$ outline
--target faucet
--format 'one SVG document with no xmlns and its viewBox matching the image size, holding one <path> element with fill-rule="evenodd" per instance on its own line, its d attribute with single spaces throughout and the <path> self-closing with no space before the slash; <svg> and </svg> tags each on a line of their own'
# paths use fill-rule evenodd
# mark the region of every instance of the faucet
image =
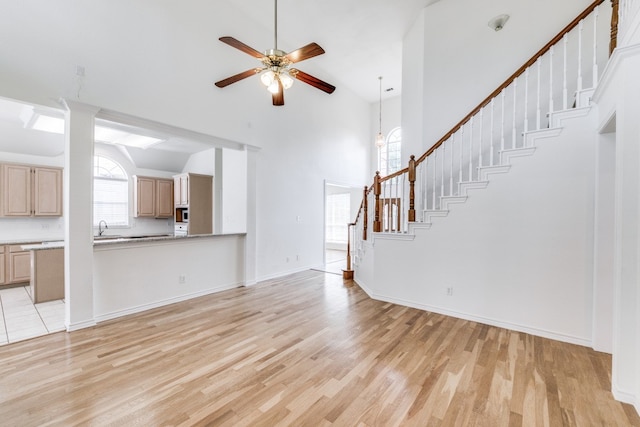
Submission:
<svg viewBox="0 0 640 427">
<path fill-rule="evenodd" d="M 99 232 L 98 236 L 102 236 L 102 235 L 107 228 L 108 230 L 108 226 L 106 221 L 104 220 L 100 220 L 99 225 Z M 102 229 L 102 225 L 104 222 L 104 229 Z"/>
</svg>

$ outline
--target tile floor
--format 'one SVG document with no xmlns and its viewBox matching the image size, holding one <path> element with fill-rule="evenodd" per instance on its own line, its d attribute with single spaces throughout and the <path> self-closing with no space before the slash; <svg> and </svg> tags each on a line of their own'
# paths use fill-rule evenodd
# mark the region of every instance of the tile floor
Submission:
<svg viewBox="0 0 640 427">
<path fill-rule="evenodd" d="M 65 310 L 64 300 L 59 300 L 36 304 L 33 303 L 29 294 L 30 290 L 29 285 L 5 289 L 0 289 L 0 346 L 19 341 L 51 333 L 65 330 L 64 322 Z"/>
<path fill-rule="evenodd" d="M 342 275 L 342 270 L 346 268 L 346 251 L 336 250 L 325 250 L 325 264 L 321 267 L 312 269 L 314 270 L 323 271 L 325 272 Z"/>
</svg>

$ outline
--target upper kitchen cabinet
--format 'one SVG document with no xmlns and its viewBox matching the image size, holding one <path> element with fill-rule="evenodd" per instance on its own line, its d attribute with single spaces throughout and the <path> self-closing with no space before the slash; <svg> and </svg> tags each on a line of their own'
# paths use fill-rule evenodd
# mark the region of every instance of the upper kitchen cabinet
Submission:
<svg viewBox="0 0 640 427">
<path fill-rule="evenodd" d="M 213 176 L 191 173 L 186 173 L 174 176 L 175 201 L 176 213 L 176 231 L 180 234 L 184 233 L 186 227 L 187 235 L 208 234 L 213 233 L 212 212 L 213 188 Z"/>
<path fill-rule="evenodd" d="M 165 218 L 169 218 L 173 217 L 174 209 L 174 181 L 171 179 L 156 179 L 156 207 L 157 217 Z"/>
<path fill-rule="evenodd" d="M 162 218 L 169 218 L 173 217 L 173 180 L 167 179 L 138 176 L 134 176 L 134 199 L 136 203 L 135 213 L 135 217 Z"/>
<path fill-rule="evenodd" d="M 15 164 L 1 164 L 0 168 L 2 177 L 0 187 L 2 194 L 2 215 L 7 216 L 62 216 L 62 169 L 58 168 Z"/>
<path fill-rule="evenodd" d="M 174 176 L 174 195 L 175 205 L 181 207 L 188 207 L 189 203 L 189 173 Z"/>
</svg>

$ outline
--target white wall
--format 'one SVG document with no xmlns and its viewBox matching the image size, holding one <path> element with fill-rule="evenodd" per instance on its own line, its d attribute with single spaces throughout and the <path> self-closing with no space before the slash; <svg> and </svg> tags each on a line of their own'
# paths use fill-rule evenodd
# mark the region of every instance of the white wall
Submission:
<svg viewBox="0 0 640 427">
<path fill-rule="evenodd" d="M 613 54 L 594 97 L 599 109 L 599 130 L 604 133 L 615 130 L 615 202 L 613 276 L 614 295 L 613 306 L 613 327 L 612 390 L 615 398 L 633 404 L 640 413 L 640 301 L 638 260 L 640 256 L 640 153 L 638 143 L 640 139 L 640 101 L 637 96 L 640 91 L 640 83 L 637 78 L 640 72 L 640 44 L 626 45 L 620 45 Z M 640 22 L 635 23 L 640 27 Z"/>
<path fill-rule="evenodd" d="M 247 151 L 242 151 L 227 149 L 222 149 L 222 193 L 221 197 L 222 233 L 243 233 L 247 231 Z"/>
<path fill-rule="evenodd" d="M 94 247 L 94 316 L 97 322 L 182 300 L 240 286 L 243 281 L 243 267 L 244 237 L 239 235 L 232 235 L 172 240 L 164 242 L 113 244 L 106 244 Z M 186 283 L 180 283 L 180 278 L 183 274 Z"/>
<path fill-rule="evenodd" d="M 395 96 L 382 100 L 382 133 L 386 138 L 392 130 L 402 126 L 401 114 L 402 108 L 402 96 Z M 373 177 L 378 169 L 378 150 L 374 143 L 375 139 L 380 127 L 380 121 L 379 110 L 380 112 L 379 102 L 371 104 L 371 124 L 372 124 L 370 141 L 371 151 L 371 158 L 372 162 L 371 167 L 370 180 L 369 184 L 373 183 Z M 402 146 L 402 163 L 404 168 L 408 162 L 409 155 L 414 153 L 408 153 Z M 386 87 L 383 82 L 383 90 Z M 406 155 L 407 161 L 403 161 Z"/>
<path fill-rule="evenodd" d="M 568 2 L 545 0 L 519 3 L 516 15 L 509 0 L 482 2 L 466 0 L 448 0 L 438 2 L 425 9 L 405 37 L 403 59 L 403 132 L 414 154 L 421 155 L 460 120 L 591 3 L 591 0 L 579 0 Z M 487 22 L 495 16 L 504 13 L 511 14 L 510 18 L 503 30 L 496 32 L 487 26 Z"/>
<path fill-rule="evenodd" d="M 584 345 L 591 344 L 593 299 L 593 211 L 594 201 L 596 136 L 593 111 L 590 116 L 572 119 L 559 137 L 540 140 L 534 156 L 514 159 L 509 174 L 492 175 L 487 189 L 474 191 L 464 204 L 452 206 L 447 217 L 434 219 L 431 230 L 417 229 L 413 241 L 376 238 L 374 245 L 366 251 L 364 264 L 374 271 L 364 272 L 356 269 L 356 278 L 376 298 Z M 446 296 L 447 287 L 453 287 L 453 296 Z"/>
<path fill-rule="evenodd" d="M 182 171 L 184 173 L 188 172 L 206 175 L 215 175 L 216 148 L 211 149 L 196 153 L 191 155 L 185 165 Z"/>
<path fill-rule="evenodd" d="M 102 3 L 63 0 L 55 4 L 44 0 L 13 4 L 9 13 L 0 15 L 0 38 L 13 43 L 0 45 L 0 96 L 51 106 L 58 106 L 56 100 L 64 97 L 119 113 L 170 125 L 261 148 L 256 154 L 256 211 L 256 231 L 256 279 L 277 275 L 322 263 L 323 240 L 323 184 L 325 179 L 362 185 L 370 179 L 370 105 L 342 86 L 331 96 L 299 81 L 285 94 L 286 106 L 276 108 L 271 105 L 271 98 L 257 79 L 248 79 L 222 90 L 211 85 L 215 81 L 256 65 L 255 60 L 216 40 L 221 36 L 231 34 L 247 43 L 264 39 L 264 34 L 271 34 L 270 22 L 247 24 L 248 16 L 225 2 L 159 2 L 148 0 L 133 2 L 118 0 Z M 85 77 L 81 79 L 76 76 L 76 65 L 85 66 Z M 297 256 L 300 261 L 287 263 L 285 258 Z M 306 71 L 315 72 L 311 61 Z M 50 26 L 55 16 L 55 32 Z M 318 75 L 330 81 L 332 76 Z M 241 58 L 223 61 L 219 58 Z"/>
</svg>

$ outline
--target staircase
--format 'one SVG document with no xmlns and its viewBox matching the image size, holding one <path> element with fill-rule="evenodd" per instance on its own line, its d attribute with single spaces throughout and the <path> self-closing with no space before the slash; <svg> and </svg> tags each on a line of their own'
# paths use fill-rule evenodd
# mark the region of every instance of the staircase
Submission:
<svg viewBox="0 0 640 427">
<path fill-rule="evenodd" d="M 609 21 L 600 19 L 612 12 L 608 3 L 597 0 L 419 158 L 412 157 L 408 167 L 388 177 L 376 176 L 372 185 L 365 188 L 361 211 L 352 226 L 351 257 L 357 283 L 373 298 L 582 345 L 590 344 L 591 296 L 593 244 L 593 210 L 596 181 L 594 169 L 599 149 L 594 112 L 590 100 L 600 72 L 608 61 Z M 594 40 L 593 46 L 585 46 L 584 40 Z"/>
</svg>

